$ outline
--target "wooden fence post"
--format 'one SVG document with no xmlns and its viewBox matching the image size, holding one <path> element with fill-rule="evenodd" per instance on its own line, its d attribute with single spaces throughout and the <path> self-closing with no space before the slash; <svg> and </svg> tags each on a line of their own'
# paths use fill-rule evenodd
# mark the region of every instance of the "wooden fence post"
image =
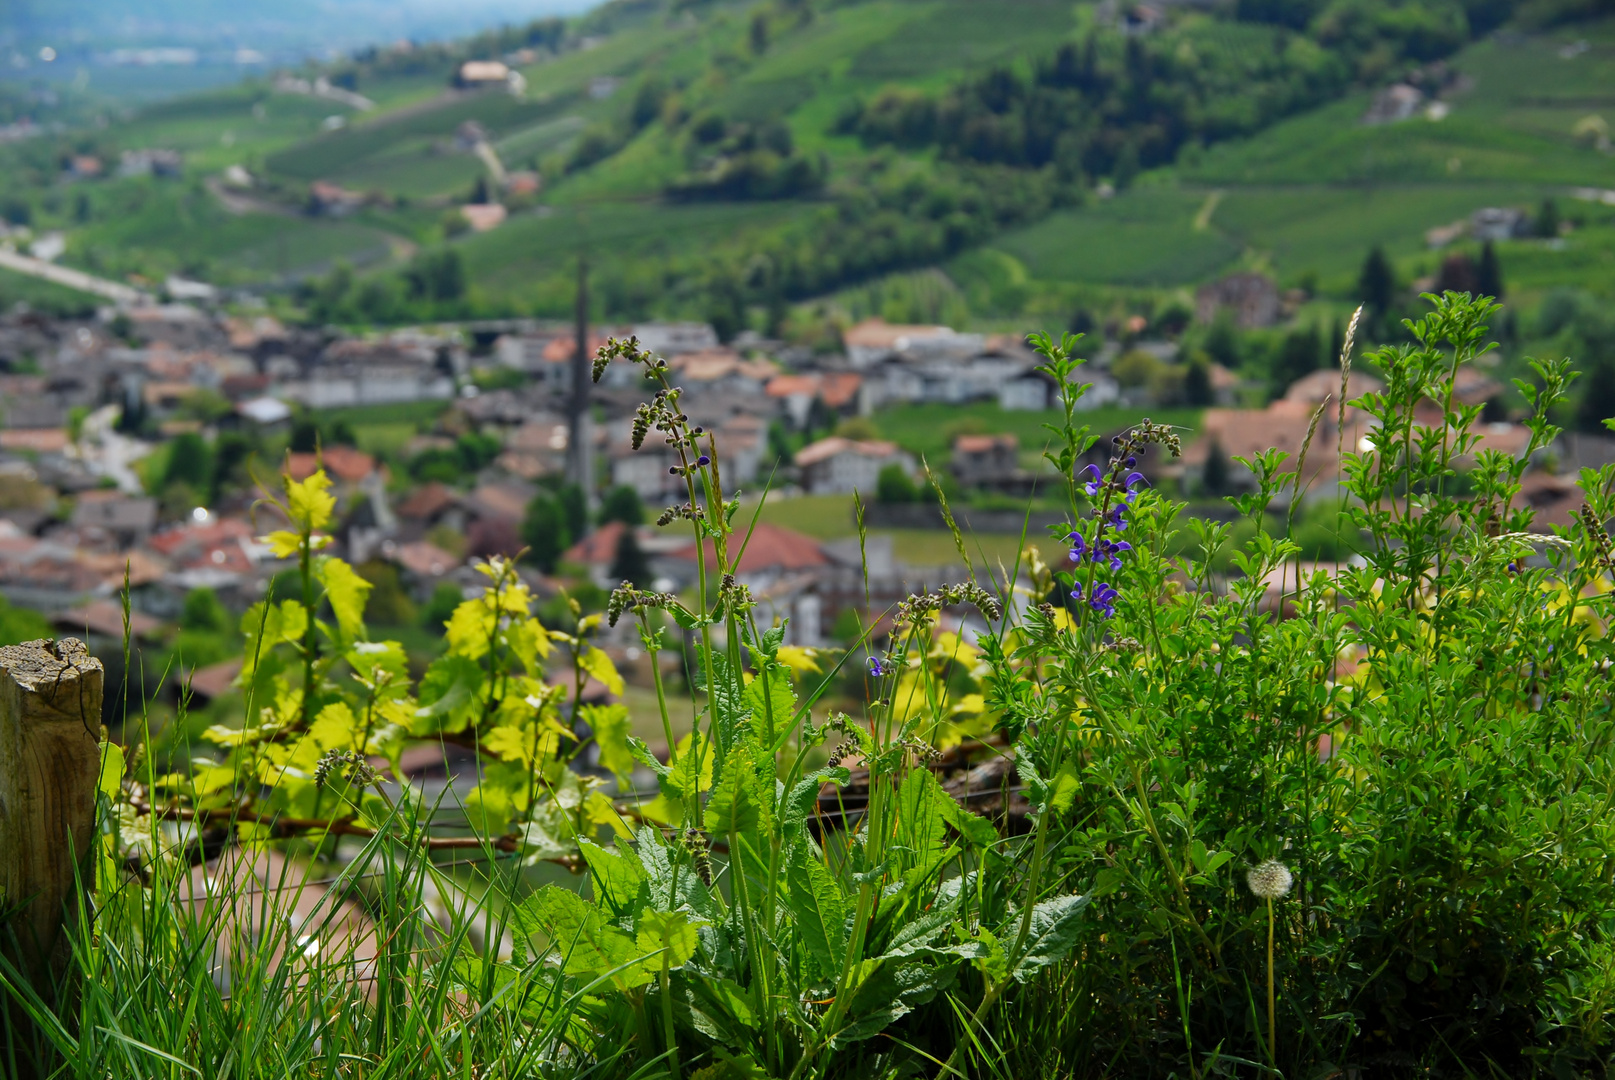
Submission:
<svg viewBox="0 0 1615 1080">
<path fill-rule="evenodd" d="M 103 664 L 89 655 L 83 642 L 71 638 L 0 647 L 0 913 L 15 912 L 0 932 L 0 945 L 14 939 L 17 951 L 12 956 L 47 1001 L 69 955 L 64 926 L 77 907 L 75 889 L 91 883 L 103 689 Z"/>
</svg>

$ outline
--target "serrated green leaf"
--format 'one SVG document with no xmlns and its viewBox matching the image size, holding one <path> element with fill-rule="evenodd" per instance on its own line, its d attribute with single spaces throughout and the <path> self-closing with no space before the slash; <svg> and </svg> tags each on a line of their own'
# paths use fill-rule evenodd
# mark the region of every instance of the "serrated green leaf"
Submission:
<svg viewBox="0 0 1615 1080">
<path fill-rule="evenodd" d="M 722 778 L 713 789 L 703 820 L 708 831 L 718 836 L 767 832 L 771 823 L 771 800 L 763 789 L 759 772 L 750 747 L 745 745 L 731 757 Z"/>
<path fill-rule="evenodd" d="M 1024 983 L 1041 969 L 1066 958 L 1076 943 L 1081 913 L 1090 901 L 1089 895 L 1067 895 L 1044 901 L 1033 907 L 1026 947 L 1016 961 L 1013 973 L 1016 980 Z M 1018 923 L 1002 932 L 1005 938 L 1018 931 Z"/>
<path fill-rule="evenodd" d="M 750 710 L 754 725 L 768 737 L 790 725 L 796 709 L 796 695 L 792 686 L 789 669 L 779 663 L 770 663 L 747 684 L 744 700 L 745 706 Z"/>
<path fill-rule="evenodd" d="M 580 842 L 581 852 L 591 871 L 595 899 L 619 916 L 636 915 L 648 902 L 648 879 L 637 855 L 631 850 L 610 851 L 588 840 Z"/>
<path fill-rule="evenodd" d="M 666 764 L 657 759 L 643 740 L 637 737 L 630 736 L 625 740 L 628 750 L 632 758 L 653 771 L 659 780 L 666 780 L 671 775 L 671 771 Z"/>
<path fill-rule="evenodd" d="M 794 785 L 786 796 L 779 811 L 782 828 L 788 837 L 793 837 L 805 827 L 807 818 L 813 813 L 823 784 L 829 782 L 843 787 L 850 782 L 850 770 L 845 767 L 822 768 L 804 777 Z"/>
<path fill-rule="evenodd" d="M 639 949 L 646 957 L 644 964 L 647 970 L 658 971 L 665 964 L 670 969 L 680 968 L 694 956 L 699 946 L 699 938 L 695 922 L 684 912 L 649 911 L 641 914 L 636 927 L 636 942 Z"/>
<path fill-rule="evenodd" d="M 845 955 L 845 900 L 835 879 L 823 865 L 808 852 L 805 845 L 797 845 L 790 858 L 787 877 L 786 905 L 795 919 L 797 930 L 821 978 L 832 979 L 839 973 Z"/>
<path fill-rule="evenodd" d="M 570 890 L 547 885 L 522 902 L 515 910 L 518 921 L 530 932 L 540 932 L 546 935 L 562 958 L 564 970 L 571 975 L 590 980 L 609 974 L 613 983 L 624 991 L 651 981 L 651 974 L 639 963 L 644 953 L 626 933 L 610 925 L 601 911 Z"/>
</svg>

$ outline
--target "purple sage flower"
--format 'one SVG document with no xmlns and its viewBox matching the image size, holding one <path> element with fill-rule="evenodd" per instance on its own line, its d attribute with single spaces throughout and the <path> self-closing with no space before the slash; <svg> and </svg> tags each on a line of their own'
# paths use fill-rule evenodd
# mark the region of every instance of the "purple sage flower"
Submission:
<svg viewBox="0 0 1615 1080">
<path fill-rule="evenodd" d="M 1083 484 L 1083 491 L 1091 498 L 1097 496 L 1103 482 L 1103 474 L 1097 465 L 1091 463 L 1078 473 L 1079 478 L 1084 474 L 1088 474 L 1089 480 Z"/>
<path fill-rule="evenodd" d="M 1130 504 L 1136 492 L 1136 486 L 1142 483 L 1147 484 L 1147 479 L 1141 472 L 1133 471 L 1127 475 L 1123 483 L 1125 488 L 1124 501 Z"/>
<path fill-rule="evenodd" d="M 1078 563 L 1083 560 L 1087 552 L 1087 542 L 1080 531 L 1072 531 L 1067 538 L 1072 545 L 1069 554 L 1070 562 Z"/>
<path fill-rule="evenodd" d="M 1090 607 L 1105 618 L 1112 618 L 1115 613 L 1114 601 L 1119 596 L 1119 592 L 1104 582 L 1097 582 L 1094 586 L 1092 595 L 1089 601 Z"/>
<path fill-rule="evenodd" d="M 707 455 L 701 455 L 695 463 L 697 467 L 703 467 L 709 465 L 712 459 Z"/>
<path fill-rule="evenodd" d="M 870 675 L 875 678 L 883 678 L 887 673 L 887 668 L 880 657 L 870 656 L 867 661 L 868 670 Z"/>
</svg>

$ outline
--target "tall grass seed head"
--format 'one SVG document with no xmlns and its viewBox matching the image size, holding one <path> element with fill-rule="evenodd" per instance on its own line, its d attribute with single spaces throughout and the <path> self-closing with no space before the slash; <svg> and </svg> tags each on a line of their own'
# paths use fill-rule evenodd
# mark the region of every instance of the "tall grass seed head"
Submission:
<svg viewBox="0 0 1615 1080">
<path fill-rule="evenodd" d="M 1247 872 L 1247 884 L 1250 890 L 1255 896 L 1267 900 L 1282 898 L 1288 894 L 1293 885 L 1293 875 L 1285 865 L 1275 859 L 1269 859 L 1262 862 Z"/>
</svg>

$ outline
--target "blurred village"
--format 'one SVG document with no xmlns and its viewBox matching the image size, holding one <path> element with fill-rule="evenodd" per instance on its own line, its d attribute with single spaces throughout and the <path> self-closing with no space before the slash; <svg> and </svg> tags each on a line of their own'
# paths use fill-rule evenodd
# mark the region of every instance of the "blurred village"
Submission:
<svg viewBox="0 0 1615 1080">
<path fill-rule="evenodd" d="M 1023 534 L 1053 562 L 1064 557 L 1046 529 L 1068 519 L 1063 484 L 1040 458 L 1059 392 L 1022 336 L 867 320 L 845 327 L 833 352 L 744 333 L 725 343 L 702 322 L 584 327 L 581 351 L 577 324 L 509 320 L 355 335 L 172 302 L 59 319 L 19 309 L 0 321 L 0 635 L 10 642 L 48 634 L 86 636 L 111 669 L 121 668 L 125 586 L 135 670 L 109 670 L 108 723 L 149 700 L 201 709 L 232 694 L 239 616 L 289 571 L 258 538 L 281 525 L 269 500 L 282 469 L 301 479 L 324 465 L 339 500 L 333 548 L 373 584 L 367 617 L 376 633 L 401 639 L 424 666 L 454 605 L 482 587 L 474 560 L 517 555 L 546 621 L 600 608 L 620 580 L 670 592 L 694 588 L 698 552 L 687 524 L 654 525 L 663 507 L 686 501 L 670 450 L 653 435 L 637 453 L 629 443 L 634 409 L 652 393 L 639 370 L 619 361 L 577 395 L 575 374 L 608 338 L 631 336 L 669 362 L 684 412 L 714 435 L 726 488 L 743 492 L 745 516 L 768 495 L 739 567 L 765 622 L 786 621 L 788 642 L 816 649 L 879 641 L 891 609 L 906 595 L 969 576 L 944 525 L 939 488 L 963 529 L 977 572 L 1008 578 Z M 1251 485 L 1244 459 L 1274 446 L 1296 455 L 1316 419 L 1308 456 L 1300 541 L 1310 567 L 1327 570 L 1351 558 L 1340 534 L 1336 481 L 1342 452 L 1373 447 L 1370 417 L 1341 403 L 1342 379 L 1316 329 L 1310 358 L 1278 387 L 1217 358 L 1238 335 L 1277 325 L 1302 298 L 1281 295 L 1262 274 L 1237 274 L 1200 289 L 1195 307 L 1092 326 L 1082 405 L 1100 437 L 1088 459 L 1103 465 L 1111 435 L 1150 413 L 1186 419 L 1182 458 L 1148 457 L 1138 465 L 1154 486 L 1191 498 L 1190 513 L 1233 521 L 1226 496 Z M 1615 460 L 1615 439 L 1567 432 L 1527 473 L 1525 492 L 1541 528 L 1568 523 L 1578 468 Z M 1529 434 L 1504 408 L 1502 382 L 1476 367 L 1458 387 L 1460 402 L 1485 409 L 1482 447 L 1520 454 Z M 925 407 L 972 412 L 930 460 L 883 432 L 886 419 Z M 625 624 L 598 636 L 634 684 L 649 683 L 635 630 Z M 1379 388 L 1365 364 L 1348 376 L 1347 401 Z M 860 543 L 851 495 L 860 493 L 867 536 Z M 948 614 L 952 628 L 971 633 L 966 613 Z"/>
</svg>

